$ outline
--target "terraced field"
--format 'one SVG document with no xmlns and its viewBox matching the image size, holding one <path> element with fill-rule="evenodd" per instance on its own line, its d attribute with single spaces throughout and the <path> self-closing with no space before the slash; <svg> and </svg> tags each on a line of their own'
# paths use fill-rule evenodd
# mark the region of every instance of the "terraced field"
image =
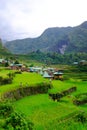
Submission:
<svg viewBox="0 0 87 130">
<path fill-rule="evenodd" d="M 85 124 L 77 123 L 76 123 L 69 119 L 71 119 L 73 114 L 83 112 L 87 113 L 87 104 L 81 105 L 82 106 L 77 106 L 73 104 L 73 99 L 74 101 L 75 96 L 81 93 L 86 93 L 87 91 L 87 81 L 84 81 L 78 78 L 71 78 L 68 80 L 61 81 L 57 80 L 52 80 L 52 83 L 51 83 L 53 87 L 50 89 L 49 89 L 48 93 L 43 94 L 39 94 L 35 95 L 27 96 L 19 100 L 12 102 L 12 103 L 14 107 L 17 111 L 21 112 L 34 123 L 34 129 L 39 130 L 51 130 L 55 129 L 56 130 L 59 128 L 61 129 L 59 130 L 67 130 L 72 129 L 72 130 L 76 129 L 81 130 L 86 130 L 87 126 Z M 22 83 L 22 87 L 26 87 L 26 84 L 31 85 L 29 86 L 34 85 L 42 82 L 46 82 L 49 83 L 49 79 L 44 79 L 40 74 L 34 73 L 24 72 L 21 74 L 16 74 L 13 80 L 12 84 L 5 85 L 1 85 L 0 88 L 0 96 L 7 92 L 18 89 L 20 87 L 20 83 Z M 54 101 L 49 97 L 49 93 L 55 93 L 60 92 L 69 88 L 73 86 L 75 86 L 77 87 L 77 91 L 72 93 L 71 94 L 64 97 L 58 102 Z M 72 121 L 72 127 L 71 125 L 70 127 L 68 123 L 70 123 L 70 125 Z M 7 73 L 8 72 L 4 73 L 7 74 Z M 63 119 L 63 123 L 62 121 Z"/>
</svg>

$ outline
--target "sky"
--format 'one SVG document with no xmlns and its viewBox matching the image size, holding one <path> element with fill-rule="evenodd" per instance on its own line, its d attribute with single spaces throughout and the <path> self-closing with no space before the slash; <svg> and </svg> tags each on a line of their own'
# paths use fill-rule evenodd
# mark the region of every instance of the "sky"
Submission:
<svg viewBox="0 0 87 130">
<path fill-rule="evenodd" d="M 27 38 L 31 38 L 40 36 L 43 32 L 46 29 L 50 27 L 59 27 L 76 26 L 81 24 L 82 22 L 87 21 L 87 0 L 0 0 L 0 38 L 4 39 L 5 40 L 10 40 Z"/>
</svg>

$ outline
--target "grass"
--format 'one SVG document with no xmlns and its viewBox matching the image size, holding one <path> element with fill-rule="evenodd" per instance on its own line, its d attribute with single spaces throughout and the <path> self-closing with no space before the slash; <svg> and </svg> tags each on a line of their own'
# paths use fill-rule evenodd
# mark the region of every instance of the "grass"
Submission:
<svg viewBox="0 0 87 130">
<path fill-rule="evenodd" d="M 86 112 L 87 112 L 87 105 L 80 106 L 78 107 L 74 105 L 72 101 L 74 96 L 75 95 L 82 92 L 83 91 L 87 91 L 86 85 L 87 87 L 87 82 L 79 81 L 80 82 L 70 81 L 60 81 L 56 80 L 52 81 L 53 86 L 54 86 L 50 92 L 58 92 L 66 89 L 74 85 L 78 86 L 77 87 L 77 91 L 73 93 L 72 93 L 70 97 L 67 96 L 63 98 L 62 99 L 60 102 L 55 102 L 49 98 L 48 94 L 35 95 L 35 96 L 26 97 L 14 103 L 14 106 L 15 104 L 17 110 L 22 112 L 31 119 L 34 123 L 37 130 L 42 129 L 40 130 L 44 129 L 43 130 L 47 128 L 47 130 L 49 129 L 49 130 L 54 128 L 58 129 L 61 125 L 59 126 L 55 124 L 57 120 L 58 120 L 65 117 L 70 114 L 74 112 L 82 110 Z M 85 127 L 80 125 L 82 124 L 75 125 L 77 124 L 73 124 L 72 128 L 74 129 L 74 128 Z M 52 121 L 52 125 L 51 123 Z"/>
<path fill-rule="evenodd" d="M 62 130 L 65 128 L 67 128 L 65 130 L 69 129 L 69 127 L 67 127 L 67 123 L 66 122 L 66 127 L 64 125 L 60 125 L 56 124 L 59 119 L 63 118 L 72 113 L 78 111 L 83 111 L 87 112 L 87 104 L 78 107 L 74 105 L 72 101 L 75 95 L 82 92 L 87 92 L 87 82 L 79 81 L 76 82 L 75 80 L 71 81 L 72 80 L 66 81 L 60 81 L 56 80 L 52 81 L 53 86 L 54 86 L 49 92 L 55 93 L 66 89 L 75 85 L 76 87 L 77 85 L 77 91 L 71 94 L 70 97 L 66 96 L 67 97 L 62 98 L 60 102 L 55 102 L 49 98 L 48 94 L 44 94 L 32 96 L 29 97 L 29 96 L 22 99 L 14 103 L 14 106 L 15 104 L 17 110 L 22 112 L 27 116 L 33 121 L 35 125 L 35 129 L 39 130 L 45 129 L 50 130 L 55 128 L 55 130 L 61 127 L 62 128 L 63 128 Z M 70 129 L 74 130 L 74 128 L 79 130 L 79 126 L 80 128 L 80 130 L 83 130 L 83 127 L 85 130 L 85 126 L 78 123 L 76 125 L 75 122 L 72 125 L 72 129 L 70 126 Z"/>
<path fill-rule="evenodd" d="M 45 128 L 45 126 L 51 122 L 53 119 L 53 121 L 57 119 L 57 120 L 61 118 L 62 117 L 64 117 L 73 112 L 77 111 L 78 109 L 77 107 L 73 105 L 74 106 L 69 106 L 67 107 L 68 104 L 64 102 L 65 103 L 61 102 L 62 103 L 55 102 L 50 99 L 47 94 L 39 94 L 41 95 L 30 96 L 29 98 L 29 96 L 22 99 L 14 103 L 14 106 L 15 104 L 17 110 L 22 112 L 23 113 L 28 117 L 34 122 L 36 128 L 41 127 L 41 125 L 44 130 Z M 68 112 L 67 110 L 68 108 Z"/>
<path fill-rule="evenodd" d="M 13 102 L 13 104 L 16 110 L 23 113 L 29 118 L 30 118 L 35 125 L 35 129 L 38 130 L 58 130 L 56 129 L 65 130 L 75 130 L 73 129 L 80 130 L 86 130 L 87 126 L 80 124 L 81 123 L 70 122 L 70 125 L 67 121 L 61 124 L 58 124 L 59 120 L 66 117 L 70 114 L 75 113 L 73 112 L 83 111 L 87 112 L 87 104 L 80 106 L 75 106 L 72 101 L 75 96 L 81 93 L 86 93 L 87 91 L 87 81 L 83 81 L 78 77 L 80 77 L 77 73 L 76 77 L 67 75 L 69 78 L 69 80 L 60 81 L 58 80 L 52 80 L 52 82 L 53 88 L 49 90 L 49 93 L 55 93 L 60 92 L 69 88 L 75 86 L 77 87 L 77 91 L 72 93 L 71 95 L 63 97 L 60 101 L 61 102 L 54 102 L 54 101 L 50 99 L 48 94 L 41 94 L 30 96 L 25 97 L 17 101 Z M 40 74 L 34 73 L 30 73 L 24 72 L 21 74 L 16 74 L 16 75 L 13 80 L 13 83 L 8 85 L 4 85 L 0 86 L 0 95 L 1 95 L 6 92 L 19 88 L 21 81 L 23 86 L 26 86 L 26 83 L 30 85 L 33 85 L 42 82 L 49 82 L 49 80 L 48 79 L 44 79 Z M 7 74 L 9 72 L 6 70 L 0 70 L 1 74 L 3 73 L 3 76 Z"/>
<path fill-rule="evenodd" d="M 24 72 L 21 74 L 16 74 L 15 78 L 13 79 L 13 83 L 11 84 L 4 85 L 0 86 L 0 95 L 4 94 L 4 93 L 9 91 L 14 90 L 20 87 L 20 84 L 22 84 L 23 88 L 25 86 L 26 88 L 26 85 L 30 85 L 29 86 L 37 84 L 43 82 L 49 82 L 49 80 L 45 79 L 39 74 L 35 73 L 30 73 Z"/>
<path fill-rule="evenodd" d="M 53 93 L 54 93 L 62 91 L 65 89 L 67 89 L 73 86 L 76 86 L 76 82 L 67 81 L 53 80 L 52 83 L 54 87 L 48 92 Z"/>
<path fill-rule="evenodd" d="M 7 77 L 7 74 L 14 71 L 2 68 L 1 70 L 0 68 L 0 76 L 5 77 Z"/>
<path fill-rule="evenodd" d="M 24 85 L 25 84 L 27 83 L 31 85 L 32 84 L 34 84 L 39 83 L 45 81 L 43 82 L 47 81 L 45 79 L 44 80 L 42 76 L 36 73 L 31 73 L 23 72 L 23 74 L 17 75 L 16 76 L 13 82 L 20 83 L 21 81 Z"/>
</svg>

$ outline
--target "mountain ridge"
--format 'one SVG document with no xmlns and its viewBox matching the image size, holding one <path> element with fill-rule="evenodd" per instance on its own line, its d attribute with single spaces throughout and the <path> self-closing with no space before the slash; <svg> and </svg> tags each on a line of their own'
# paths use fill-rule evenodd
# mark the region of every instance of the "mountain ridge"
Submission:
<svg viewBox="0 0 87 130">
<path fill-rule="evenodd" d="M 10 41 L 5 43 L 6 48 L 8 48 L 12 53 L 17 54 L 25 54 L 30 52 L 37 51 L 38 49 L 43 52 L 56 52 L 61 54 L 73 52 L 87 52 L 87 21 L 86 21 L 81 24 L 77 26 L 73 27 L 55 27 L 46 29 L 39 37 L 35 38 L 28 38 L 16 40 Z"/>
</svg>

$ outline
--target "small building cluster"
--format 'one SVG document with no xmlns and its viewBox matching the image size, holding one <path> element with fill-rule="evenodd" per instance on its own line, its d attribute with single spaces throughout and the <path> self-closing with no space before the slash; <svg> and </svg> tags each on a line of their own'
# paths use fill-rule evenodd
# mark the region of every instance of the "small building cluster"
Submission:
<svg viewBox="0 0 87 130">
<path fill-rule="evenodd" d="M 40 74 L 45 78 L 52 79 L 56 79 L 57 80 L 58 79 L 63 80 L 63 72 L 62 71 L 64 70 L 59 70 L 55 68 L 49 68 L 35 67 L 29 67 L 29 72 L 35 72 Z"/>
<path fill-rule="evenodd" d="M 87 65 L 87 61 L 86 60 L 82 60 L 78 62 L 76 61 L 72 64 L 76 65 Z"/>
<path fill-rule="evenodd" d="M 18 70 L 24 72 L 22 71 L 30 72 L 34 72 L 38 73 L 45 78 L 54 79 L 58 80 L 57 79 L 63 80 L 63 74 L 62 70 L 59 70 L 55 68 L 51 68 L 47 67 L 49 68 L 39 67 L 27 67 L 26 65 L 19 63 L 12 62 L 8 60 L 9 61 L 3 60 L 5 59 L 0 59 L 0 63 L 3 64 L 4 64 L 8 62 L 8 68 L 14 70 Z"/>
<path fill-rule="evenodd" d="M 36 67 L 27 67 L 22 64 L 10 64 L 10 69 L 15 70 L 17 70 L 29 72 L 34 73 L 32 72 L 38 73 L 45 78 L 51 79 L 55 79 L 58 80 L 56 79 L 63 80 L 63 74 L 62 70 L 59 70 L 55 68 L 50 68 Z"/>
<path fill-rule="evenodd" d="M 25 65 L 21 64 L 16 64 L 12 63 L 11 65 L 10 63 L 10 67 L 9 65 L 10 69 L 14 70 L 27 71 L 28 71 L 28 69 Z"/>
</svg>

